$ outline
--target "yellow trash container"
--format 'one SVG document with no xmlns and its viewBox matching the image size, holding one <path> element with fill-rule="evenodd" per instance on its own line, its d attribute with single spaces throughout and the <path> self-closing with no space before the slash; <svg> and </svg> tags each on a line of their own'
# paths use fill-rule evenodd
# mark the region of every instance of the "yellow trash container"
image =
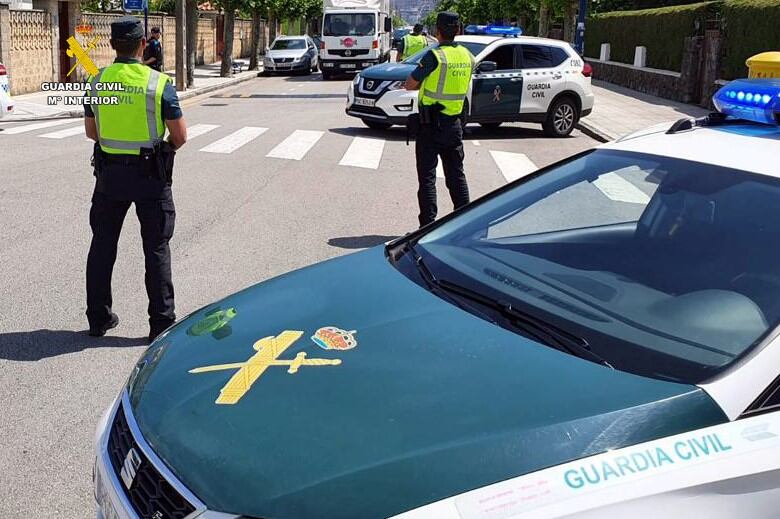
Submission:
<svg viewBox="0 0 780 519">
<path fill-rule="evenodd" d="M 762 53 L 752 56 L 746 60 L 746 64 L 749 70 L 749 78 L 780 78 L 780 51 L 771 51 Z"/>
</svg>

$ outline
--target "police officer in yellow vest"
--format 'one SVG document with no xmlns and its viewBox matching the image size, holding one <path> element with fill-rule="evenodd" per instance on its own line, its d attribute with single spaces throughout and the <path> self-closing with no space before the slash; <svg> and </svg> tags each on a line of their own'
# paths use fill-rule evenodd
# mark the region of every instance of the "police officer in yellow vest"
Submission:
<svg viewBox="0 0 780 519">
<path fill-rule="evenodd" d="M 85 134 L 96 142 L 93 158 L 96 180 L 90 213 L 90 224 L 93 235 L 87 262 L 87 314 L 90 336 L 101 336 L 118 324 L 118 317 L 112 311 L 111 277 L 117 253 L 117 245 L 124 219 L 129 208 L 133 203 L 140 224 L 145 260 L 145 281 L 149 304 L 150 342 L 175 321 L 174 300 L 169 242 L 174 230 L 175 212 L 171 188 L 174 151 L 186 142 L 186 126 L 175 90 L 169 77 L 144 65 L 141 61 L 146 43 L 141 22 L 136 17 L 124 16 L 111 24 L 111 45 L 117 55 L 114 63 L 102 69 L 96 77 L 91 79 L 85 111 Z M 100 85 L 122 85 L 122 91 L 110 90 Z M 166 126 L 170 135 L 165 142 Z"/>
<path fill-rule="evenodd" d="M 436 167 L 441 157 L 446 184 L 455 208 L 459 208 L 469 203 L 469 193 L 463 167 L 464 152 L 462 143 L 463 129 L 461 117 L 471 81 L 474 59 L 469 50 L 453 41 L 459 30 L 459 19 L 456 13 L 442 12 L 437 15 L 436 36 L 439 44 L 424 55 L 419 64 L 406 81 L 406 89 L 419 90 L 418 103 L 418 121 L 416 135 L 416 162 L 418 177 L 419 222 L 421 227 L 434 221 L 437 215 L 436 190 Z"/>
<path fill-rule="evenodd" d="M 422 35 L 423 27 L 421 24 L 415 24 L 411 34 L 406 34 L 402 39 L 397 52 L 396 61 L 399 62 L 404 60 L 414 55 L 428 46 L 428 41 L 426 37 Z"/>
</svg>

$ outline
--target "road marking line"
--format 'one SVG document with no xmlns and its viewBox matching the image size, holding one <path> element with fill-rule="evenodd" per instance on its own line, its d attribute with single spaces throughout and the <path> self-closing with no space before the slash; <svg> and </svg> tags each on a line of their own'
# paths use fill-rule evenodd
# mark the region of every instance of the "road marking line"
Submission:
<svg viewBox="0 0 780 519">
<path fill-rule="evenodd" d="M 473 145 L 477 146 L 481 146 L 481 144 L 479 140 L 472 140 Z"/>
<path fill-rule="evenodd" d="M 629 203 L 642 204 L 648 204 L 650 197 L 633 184 L 616 173 L 612 172 L 601 176 L 593 182 L 593 185 L 598 188 L 601 192 L 611 200 Z"/>
<path fill-rule="evenodd" d="M 537 167 L 525 154 L 491 150 L 490 153 L 494 161 L 504 176 L 507 182 L 511 182 L 527 175 L 537 170 Z"/>
<path fill-rule="evenodd" d="M 196 124 L 187 128 L 187 136 L 188 140 L 195 138 L 215 129 L 221 125 L 207 124 Z"/>
<path fill-rule="evenodd" d="M 439 159 L 437 163 L 436 172 L 436 177 L 439 178 L 445 178 L 444 172 L 443 169 L 443 163 L 441 159 Z"/>
<path fill-rule="evenodd" d="M 6 127 L 3 132 L 0 132 L 0 135 L 7 135 L 18 134 L 36 130 L 56 126 L 67 124 L 74 124 L 74 119 L 59 119 L 55 120 L 42 122 L 27 125 L 19 126 Z"/>
<path fill-rule="evenodd" d="M 40 135 L 38 136 L 42 138 L 57 139 L 61 139 L 69 137 L 76 135 L 82 135 L 86 132 L 84 128 L 83 123 L 79 125 L 74 127 L 61 130 Z"/>
<path fill-rule="evenodd" d="M 200 151 L 211 153 L 216 153 L 227 154 L 231 153 L 265 133 L 269 129 L 262 127 L 252 127 L 248 126 L 240 129 L 227 136 L 212 143 L 200 149 Z"/>
<path fill-rule="evenodd" d="M 265 157 L 295 160 L 301 160 L 306 154 L 318 141 L 324 133 L 323 131 L 303 130 L 296 130 L 270 151 Z"/>
<path fill-rule="evenodd" d="M 385 143 L 385 139 L 379 139 L 359 137 L 355 137 L 339 163 L 339 165 L 350 166 L 371 169 L 377 169 L 381 160 Z"/>
</svg>

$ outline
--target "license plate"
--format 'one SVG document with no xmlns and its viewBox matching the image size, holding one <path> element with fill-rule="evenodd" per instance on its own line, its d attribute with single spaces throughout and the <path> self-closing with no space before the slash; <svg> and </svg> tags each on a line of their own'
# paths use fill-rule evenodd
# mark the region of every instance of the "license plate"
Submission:
<svg viewBox="0 0 780 519">
<path fill-rule="evenodd" d="M 283 64 L 277 64 L 276 67 L 279 68 L 290 68 L 291 66 L 291 64 L 286 64 L 287 63 Z"/>
<path fill-rule="evenodd" d="M 356 64 L 343 64 L 342 63 L 341 68 L 348 69 L 354 69 L 356 68 Z"/>
<path fill-rule="evenodd" d="M 356 97 L 354 101 L 354 104 L 359 106 L 374 107 L 375 105 L 375 100 L 371 99 Z"/>
</svg>

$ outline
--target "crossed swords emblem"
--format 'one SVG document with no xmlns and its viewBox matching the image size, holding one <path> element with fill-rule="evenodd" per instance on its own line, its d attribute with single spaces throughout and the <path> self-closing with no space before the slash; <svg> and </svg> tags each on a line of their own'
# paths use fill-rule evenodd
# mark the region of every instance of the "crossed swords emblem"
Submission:
<svg viewBox="0 0 780 519">
<path fill-rule="evenodd" d="M 270 366 L 288 366 L 287 373 L 292 375 L 297 373 L 301 366 L 335 366 L 341 364 L 341 359 L 332 359 L 306 358 L 307 354 L 300 351 L 293 360 L 281 360 L 277 358 L 282 354 L 303 335 L 303 332 L 286 330 L 279 335 L 262 338 L 254 343 L 253 347 L 256 353 L 245 362 L 241 362 L 206 366 L 192 369 L 188 372 L 194 374 L 235 369 L 237 370 L 226 384 L 220 389 L 220 394 L 214 403 L 231 405 L 237 403 L 249 390 L 252 386 L 265 372 Z"/>
</svg>

